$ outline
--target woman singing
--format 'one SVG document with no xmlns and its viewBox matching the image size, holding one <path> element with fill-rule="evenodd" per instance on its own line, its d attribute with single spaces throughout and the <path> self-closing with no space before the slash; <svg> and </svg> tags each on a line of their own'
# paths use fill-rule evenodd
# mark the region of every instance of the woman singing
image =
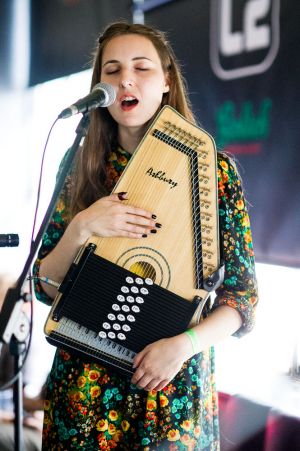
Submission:
<svg viewBox="0 0 300 451">
<path fill-rule="evenodd" d="M 217 291 L 213 307 L 199 324 L 192 328 L 192 335 L 185 333 L 152 343 L 136 355 L 134 362 L 135 373 L 131 379 L 92 361 L 83 360 L 58 348 L 48 382 L 44 420 L 43 449 L 56 451 L 75 450 L 219 450 L 218 406 L 215 382 L 214 343 L 233 334 L 240 336 L 252 329 L 257 295 L 252 242 L 248 215 L 240 181 L 233 162 L 221 152 L 218 156 L 218 184 L 219 216 L 225 271 L 224 282 Z M 144 242 L 151 233 L 159 234 L 163 226 L 154 211 L 147 211 L 123 202 L 127 193 L 109 194 L 115 185 L 154 117 L 164 105 L 170 105 L 189 121 L 196 122 L 192 112 L 179 66 L 164 34 L 152 27 L 121 22 L 110 25 L 100 37 L 94 60 L 91 87 L 100 82 L 110 83 L 116 91 L 116 100 L 111 106 L 91 112 L 88 134 L 68 177 L 54 214 L 43 240 L 34 269 L 36 278 L 36 294 L 38 299 L 50 305 L 57 292 L 55 288 L 39 281 L 37 277 L 46 277 L 61 282 L 80 248 L 90 236 L 111 237 L 127 237 Z"/>
</svg>

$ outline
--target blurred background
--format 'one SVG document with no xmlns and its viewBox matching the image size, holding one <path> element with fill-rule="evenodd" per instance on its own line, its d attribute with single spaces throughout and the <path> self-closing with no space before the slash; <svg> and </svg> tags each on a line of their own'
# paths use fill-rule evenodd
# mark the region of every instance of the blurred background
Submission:
<svg viewBox="0 0 300 451">
<path fill-rule="evenodd" d="M 18 248 L 0 248 L 0 269 L 2 289 L 6 288 L 5 280 L 10 281 L 19 276 L 28 255 L 43 147 L 52 124 L 61 110 L 89 92 L 91 56 L 99 32 L 110 22 L 122 19 L 154 25 L 167 33 L 182 67 L 199 124 L 213 136 L 219 149 L 225 150 L 235 158 L 242 177 L 252 225 L 260 296 L 256 329 L 242 340 L 231 338 L 217 346 L 217 384 L 220 392 L 238 396 L 300 418 L 300 297 L 298 291 L 300 275 L 300 177 L 299 78 L 300 74 L 299 47 L 299 2 L 293 0 L 121 0 L 0 0 L 0 191 L 1 201 L 0 234 L 17 233 L 21 239 Z M 75 137 L 75 130 L 80 118 L 76 116 L 56 124 L 51 135 L 45 159 L 38 224 L 43 218 L 53 191 L 58 164 Z M 28 393 L 37 393 L 51 364 L 53 350 L 43 337 L 43 326 L 49 309 L 35 301 L 34 329 L 34 351 L 39 357 L 29 361 L 33 376 L 28 387 Z"/>
</svg>

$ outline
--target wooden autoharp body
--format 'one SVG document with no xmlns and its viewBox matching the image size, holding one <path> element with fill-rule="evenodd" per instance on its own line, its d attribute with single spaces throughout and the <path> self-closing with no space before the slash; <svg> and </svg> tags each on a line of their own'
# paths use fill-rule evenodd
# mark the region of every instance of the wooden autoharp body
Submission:
<svg viewBox="0 0 300 451">
<path fill-rule="evenodd" d="M 141 239 L 91 237 L 79 252 L 59 290 L 45 326 L 45 331 L 49 341 L 58 346 L 72 348 L 72 343 L 78 342 L 76 329 L 80 330 L 80 325 L 85 329 L 77 334 L 89 337 L 84 345 L 79 346 L 79 351 L 91 356 L 91 351 L 85 352 L 91 343 L 98 358 L 95 342 L 101 340 L 110 348 L 114 344 L 134 352 L 128 358 L 132 363 L 132 355 L 157 339 L 174 335 L 197 323 L 209 294 L 223 280 L 220 264 L 217 189 L 216 149 L 212 137 L 203 130 L 185 119 L 170 107 L 166 106 L 159 113 L 131 158 L 113 192 L 127 192 L 128 199 L 125 203 L 148 210 L 157 216 L 157 221 L 163 225 L 157 233 Z M 110 364 L 102 355 L 100 361 Z M 62 329 L 66 330 L 69 337 L 64 336 Z M 136 327 L 137 337 L 133 336 Z"/>
</svg>

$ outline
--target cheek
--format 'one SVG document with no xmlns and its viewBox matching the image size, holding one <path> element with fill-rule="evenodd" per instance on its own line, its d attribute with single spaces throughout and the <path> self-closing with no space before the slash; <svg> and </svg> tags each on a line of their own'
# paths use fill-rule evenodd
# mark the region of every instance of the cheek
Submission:
<svg viewBox="0 0 300 451">
<path fill-rule="evenodd" d="M 150 101 L 156 102 L 159 100 L 161 100 L 165 89 L 165 86 L 160 79 L 159 80 L 147 82 L 143 84 L 143 88 L 144 94 L 148 99 L 149 97 Z"/>
<path fill-rule="evenodd" d="M 110 114 L 115 121 L 117 118 L 117 112 L 116 105 L 114 104 L 110 105 L 112 106 L 107 107 L 107 109 Z"/>
<path fill-rule="evenodd" d="M 105 74 L 100 77 L 100 82 L 109 83 L 107 84 L 113 85 L 112 80 L 105 76 Z"/>
</svg>

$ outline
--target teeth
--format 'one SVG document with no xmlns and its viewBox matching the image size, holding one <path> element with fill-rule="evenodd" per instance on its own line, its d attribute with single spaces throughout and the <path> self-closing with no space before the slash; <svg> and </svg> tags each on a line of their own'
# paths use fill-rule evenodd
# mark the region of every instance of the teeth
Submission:
<svg viewBox="0 0 300 451">
<path fill-rule="evenodd" d="M 121 100 L 124 101 L 128 101 L 135 100 L 135 98 L 130 96 L 126 96 L 126 97 Z"/>
</svg>

